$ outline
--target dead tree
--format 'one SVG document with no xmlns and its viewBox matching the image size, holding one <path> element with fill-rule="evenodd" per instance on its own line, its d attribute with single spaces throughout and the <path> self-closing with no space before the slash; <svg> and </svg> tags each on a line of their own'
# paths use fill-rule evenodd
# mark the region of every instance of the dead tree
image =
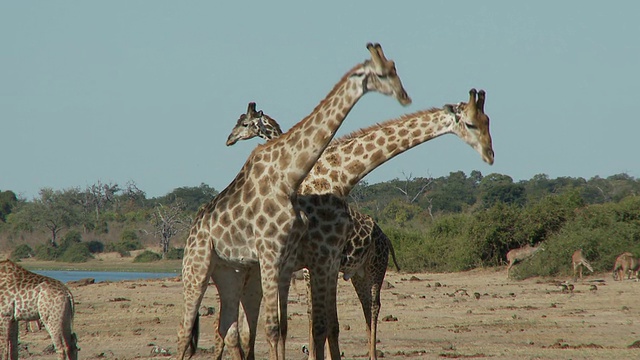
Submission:
<svg viewBox="0 0 640 360">
<path fill-rule="evenodd" d="M 153 216 L 152 223 L 154 227 L 154 236 L 159 237 L 162 250 L 162 257 L 165 258 L 166 254 L 169 250 L 170 239 L 182 230 L 190 225 L 190 221 L 187 216 L 184 215 L 184 204 L 180 200 L 168 206 L 158 205 L 155 209 Z"/>
</svg>

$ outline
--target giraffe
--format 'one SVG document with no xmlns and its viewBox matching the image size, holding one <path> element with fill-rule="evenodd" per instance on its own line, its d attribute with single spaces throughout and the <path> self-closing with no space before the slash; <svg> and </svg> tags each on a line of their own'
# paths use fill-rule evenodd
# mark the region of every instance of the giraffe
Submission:
<svg viewBox="0 0 640 360">
<path fill-rule="evenodd" d="M 422 143 L 444 134 L 453 133 L 459 137 L 477 151 L 485 162 L 493 165 L 494 155 L 489 127 L 489 118 L 484 111 L 486 92 L 470 89 L 468 103 L 461 102 L 455 105 L 448 104 L 439 109 L 423 110 L 356 131 L 333 141 L 327 148 L 303 182 L 299 190 L 299 194 L 332 194 L 345 198 L 359 181 L 370 172 L 388 160 Z M 370 358 L 375 358 L 377 315 L 379 311 L 379 287 L 384 277 L 384 273 L 380 274 L 373 283 L 363 276 L 364 262 L 375 267 L 376 261 L 369 261 L 367 256 L 349 256 L 350 253 L 366 252 L 372 243 L 381 244 L 373 236 L 373 226 L 371 230 L 362 232 L 370 236 L 351 233 L 342 254 L 341 267 L 346 279 L 351 278 L 360 299 L 367 322 Z M 269 124 L 276 121 L 260 112 L 255 112 L 255 108 L 241 116 L 227 141 L 228 146 L 238 140 L 259 136 L 262 130 L 274 126 Z M 337 338 L 337 329 L 332 329 L 328 334 Z M 370 265 L 367 270 L 373 274 L 381 268 L 372 269 Z M 310 341 L 310 349 L 312 353 L 314 344 Z M 357 224 L 354 219 L 355 215 L 351 214 L 352 220 Z M 311 271 L 311 281 L 315 272 Z"/>
<path fill-rule="evenodd" d="M 586 259 L 583 255 L 582 249 L 577 249 L 572 255 L 572 266 L 573 264 L 574 282 L 577 278 L 577 273 L 579 268 L 579 275 L 581 281 L 583 278 L 583 266 L 593 272 L 593 269 L 590 263 Z"/>
<path fill-rule="evenodd" d="M 316 219 L 312 216 L 329 217 L 337 216 L 330 211 L 340 206 L 337 200 L 317 197 L 307 201 L 328 204 L 315 215 L 306 214 L 297 194 L 298 187 L 334 136 L 336 131 L 355 104 L 365 93 L 373 91 L 396 98 L 403 106 L 412 103 L 396 71 L 394 62 L 386 59 L 380 44 L 366 44 L 372 58 L 350 69 L 311 113 L 282 136 L 254 149 L 233 181 L 210 202 L 200 208 L 194 219 L 186 242 L 182 271 L 184 303 L 181 322 L 178 331 L 178 359 L 193 355 L 197 347 L 199 321 L 198 309 L 208 283 L 208 278 L 212 278 L 220 296 L 220 316 L 216 338 L 216 358 L 220 358 L 225 341 L 232 344 L 233 336 L 226 337 L 228 330 L 238 319 L 240 303 L 249 320 L 248 326 L 255 330 L 260 307 L 260 299 L 264 299 L 265 325 L 270 359 L 284 359 L 287 330 L 287 300 L 291 274 L 296 261 L 295 252 L 308 224 Z M 253 359 L 254 330 L 242 356 Z M 349 224 L 333 225 L 337 232 Z"/>
<path fill-rule="evenodd" d="M 59 359 L 77 360 L 78 351 L 76 334 L 72 332 L 74 309 L 74 302 L 72 294 L 64 284 L 57 280 L 28 271 L 10 260 L 2 260 L 0 264 L 0 329 L 1 339 L 0 350 L 1 359 L 18 360 L 18 321 L 24 320 L 26 321 L 41 320 L 50 335 Z"/>
<path fill-rule="evenodd" d="M 359 298 L 365 319 L 370 354 L 376 354 L 377 324 L 380 308 L 380 290 L 385 276 L 390 253 L 398 272 L 400 270 L 391 241 L 370 216 L 361 213 L 350 207 L 349 212 L 354 225 L 349 240 L 343 250 L 343 260 L 352 257 L 361 257 L 363 260 L 356 260 L 360 265 L 355 276 L 346 272 L 351 269 L 339 268 L 344 274 L 345 280 L 353 277 L 352 283 Z M 282 134 L 281 128 L 276 120 L 260 111 L 255 111 L 255 103 L 249 103 L 247 114 L 241 115 L 226 142 L 227 146 L 233 145 L 238 141 L 258 137 L 268 140 L 278 137 Z M 307 298 L 311 299 L 310 277 L 308 269 L 304 267 L 303 274 L 307 288 Z M 320 164 L 324 161 L 322 156 L 315 165 Z M 308 315 L 311 321 L 311 314 Z"/>
<path fill-rule="evenodd" d="M 533 256 L 537 252 L 544 249 L 541 244 L 535 245 L 537 246 L 531 247 L 528 243 L 526 246 L 519 248 L 510 250 L 506 255 L 508 263 L 507 272 L 507 278 L 511 277 L 510 276 L 510 270 L 515 264 Z"/>
</svg>

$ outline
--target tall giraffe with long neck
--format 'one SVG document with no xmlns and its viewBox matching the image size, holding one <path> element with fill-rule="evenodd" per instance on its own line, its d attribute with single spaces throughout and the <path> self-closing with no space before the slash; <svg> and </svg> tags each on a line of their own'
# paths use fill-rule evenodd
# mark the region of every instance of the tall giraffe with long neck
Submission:
<svg viewBox="0 0 640 360">
<path fill-rule="evenodd" d="M 197 311 L 211 277 L 220 295 L 220 317 L 216 342 L 225 339 L 228 330 L 238 318 L 238 307 L 241 300 L 248 318 L 252 319 L 250 326 L 255 328 L 261 300 L 246 290 L 252 288 L 264 298 L 265 324 L 270 359 L 284 359 L 287 328 L 287 300 L 291 274 L 295 265 L 295 253 L 299 242 L 307 227 L 307 222 L 297 199 L 298 188 L 324 150 L 355 103 L 367 92 L 374 91 L 394 97 L 404 106 L 411 103 L 396 72 L 394 61 L 387 60 L 379 44 L 367 44 L 372 58 L 348 71 L 313 111 L 290 130 L 277 139 L 254 149 L 240 171 L 229 185 L 209 203 L 199 209 L 192 224 L 185 248 L 182 273 L 184 302 L 183 318 L 178 331 L 178 357 L 192 356 L 197 349 L 198 327 Z M 254 353 L 243 354 L 252 359 Z"/>
<path fill-rule="evenodd" d="M 473 88 L 469 93 L 469 102 L 445 106 L 441 108 L 421 111 L 359 130 L 351 134 L 332 141 L 303 182 L 299 190 L 300 194 L 331 193 L 345 198 L 356 183 L 378 166 L 399 154 L 431 139 L 449 133 L 455 134 L 479 152 L 485 162 L 492 164 L 494 160 L 494 155 L 489 127 L 489 118 L 484 111 L 486 94 L 482 89 L 479 93 Z M 380 244 L 384 244 L 386 236 L 371 220 L 368 227 L 366 221 L 357 221 L 363 217 L 351 209 L 350 215 L 353 219 L 354 227 L 343 249 L 340 270 L 344 272 L 346 279 L 352 276 L 352 282 L 360 299 L 367 325 L 370 358 L 376 358 L 376 335 L 377 319 L 380 307 L 380 286 L 384 277 L 388 252 L 375 248 Z M 241 116 L 228 138 L 227 145 L 257 136 L 269 138 L 280 129 L 277 122 L 260 111 L 256 113 L 254 105 L 252 110 Z M 310 343 L 311 349 L 315 345 Z"/>
<path fill-rule="evenodd" d="M 352 283 L 359 298 L 365 319 L 370 354 L 372 359 L 376 359 L 377 323 L 380 310 L 380 290 L 385 277 L 390 253 L 397 269 L 400 270 L 391 241 L 371 217 L 350 207 L 349 214 L 354 224 L 348 241 L 342 252 L 343 260 L 346 264 L 348 258 L 354 258 L 361 264 L 357 269 L 341 267 L 345 281 L 353 277 Z M 260 137 L 268 141 L 283 134 L 281 128 L 276 120 L 260 111 L 255 111 L 255 103 L 249 103 L 247 113 L 241 115 L 226 142 L 227 146 L 234 145 L 237 141 Z M 304 277 L 307 289 L 307 298 L 311 299 L 310 277 L 308 269 L 304 268 Z M 324 163 L 322 156 L 315 165 Z M 244 333 L 245 338 L 251 336 Z M 312 320 L 310 313 L 308 318 Z M 356 272 L 352 274 L 348 272 Z"/>
</svg>

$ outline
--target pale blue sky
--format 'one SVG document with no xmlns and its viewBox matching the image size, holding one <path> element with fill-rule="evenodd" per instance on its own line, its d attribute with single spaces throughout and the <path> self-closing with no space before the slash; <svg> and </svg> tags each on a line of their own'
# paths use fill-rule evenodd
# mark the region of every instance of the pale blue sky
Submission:
<svg viewBox="0 0 640 360">
<path fill-rule="evenodd" d="M 287 129 L 308 114 L 349 68 L 368 58 L 366 42 L 380 42 L 388 58 L 392 59 L 414 104 L 404 109 L 394 99 L 368 93 L 354 108 L 337 135 L 410 112 L 465 100 L 470 87 L 487 90 L 486 111 L 490 116 L 496 158 L 493 167 L 483 163 L 477 153 L 451 134 L 419 146 L 385 164 L 365 178 L 370 184 L 411 175 L 440 177 L 455 171 L 507 174 L 520 181 L 541 173 L 554 177 L 604 177 L 623 172 L 639 178 L 638 139 L 640 120 L 634 109 L 640 98 L 640 1 L 526 1 L 383 1 L 261 2 L 167 1 L 54 2 L 4 1 L 0 3 L 0 123 L 2 158 L 0 190 L 11 190 L 30 200 L 43 187 L 62 189 L 91 185 L 98 181 L 124 184 L 132 179 L 149 197 L 162 196 L 177 187 L 208 184 L 222 191 L 240 169 L 257 140 L 226 147 L 224 143 L 232 126 L 251 100 Z"/>
</svg>

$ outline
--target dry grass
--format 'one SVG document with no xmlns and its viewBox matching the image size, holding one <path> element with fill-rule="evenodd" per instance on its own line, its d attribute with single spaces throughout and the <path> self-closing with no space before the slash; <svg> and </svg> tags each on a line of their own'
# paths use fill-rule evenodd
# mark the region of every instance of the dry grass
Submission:
<svg viewBox="0 0 640 360">
<path fill-rule="evenodd" d="M 531 279 L 524 281 L 507 281 L 504 268 L 448 274 L 388 274 L 387 279 L 393 287 L 383 291 L 378 350 L 383 350 L 385 359 L 487 358 L 496 359 L 564 359 L 639 358 L 640 348 L 627 348 L 640 338 L 638 334 L 640 284 L 631 281 L 613 282 L 609 274 L 597 274 L 575 284 L 574 291 L 563 291 L 558 282 L 565 279 Z M 79 340 L 81 359 L 114 359 L 151 358 L 153 345 L 175 352 L 177 330 L 182 304 L 182 285 L 177 278 L 156 280 L 104 283 L 72 288 L 77 303 L 75 325 Z M 356 296 L 350 284 L 340 280 L 338 299 L 341 325 L 340 342 L 345 359 L 366 358 L 366 341 L 362 313 Z M 299 349 L 306 343 L 307 325 L 304 285 L 300 282 L 292 287 L 289 308 L 289 337 L 287 341 L 288 358 L 298 359 L 305 358 Z M 55 355 L 43 355 L 42 350 L 50 343 L 45 331 L 26 334 L 22 331 L 21 338 L 34 359 L 54 359 Z M 201 320 L 200 348 L 212 347 L 213 316 Z M 256 348 L 258 358 L 266 358 L 269 353 L 261 323 Z M 215 287 L 211 286 L 202 304 L 218 308 Z M 199 351 L 195 358 L 207 358 L 211 355 Z M 589 290 L 594 283 L 598 290 Z"/>
</svg>

